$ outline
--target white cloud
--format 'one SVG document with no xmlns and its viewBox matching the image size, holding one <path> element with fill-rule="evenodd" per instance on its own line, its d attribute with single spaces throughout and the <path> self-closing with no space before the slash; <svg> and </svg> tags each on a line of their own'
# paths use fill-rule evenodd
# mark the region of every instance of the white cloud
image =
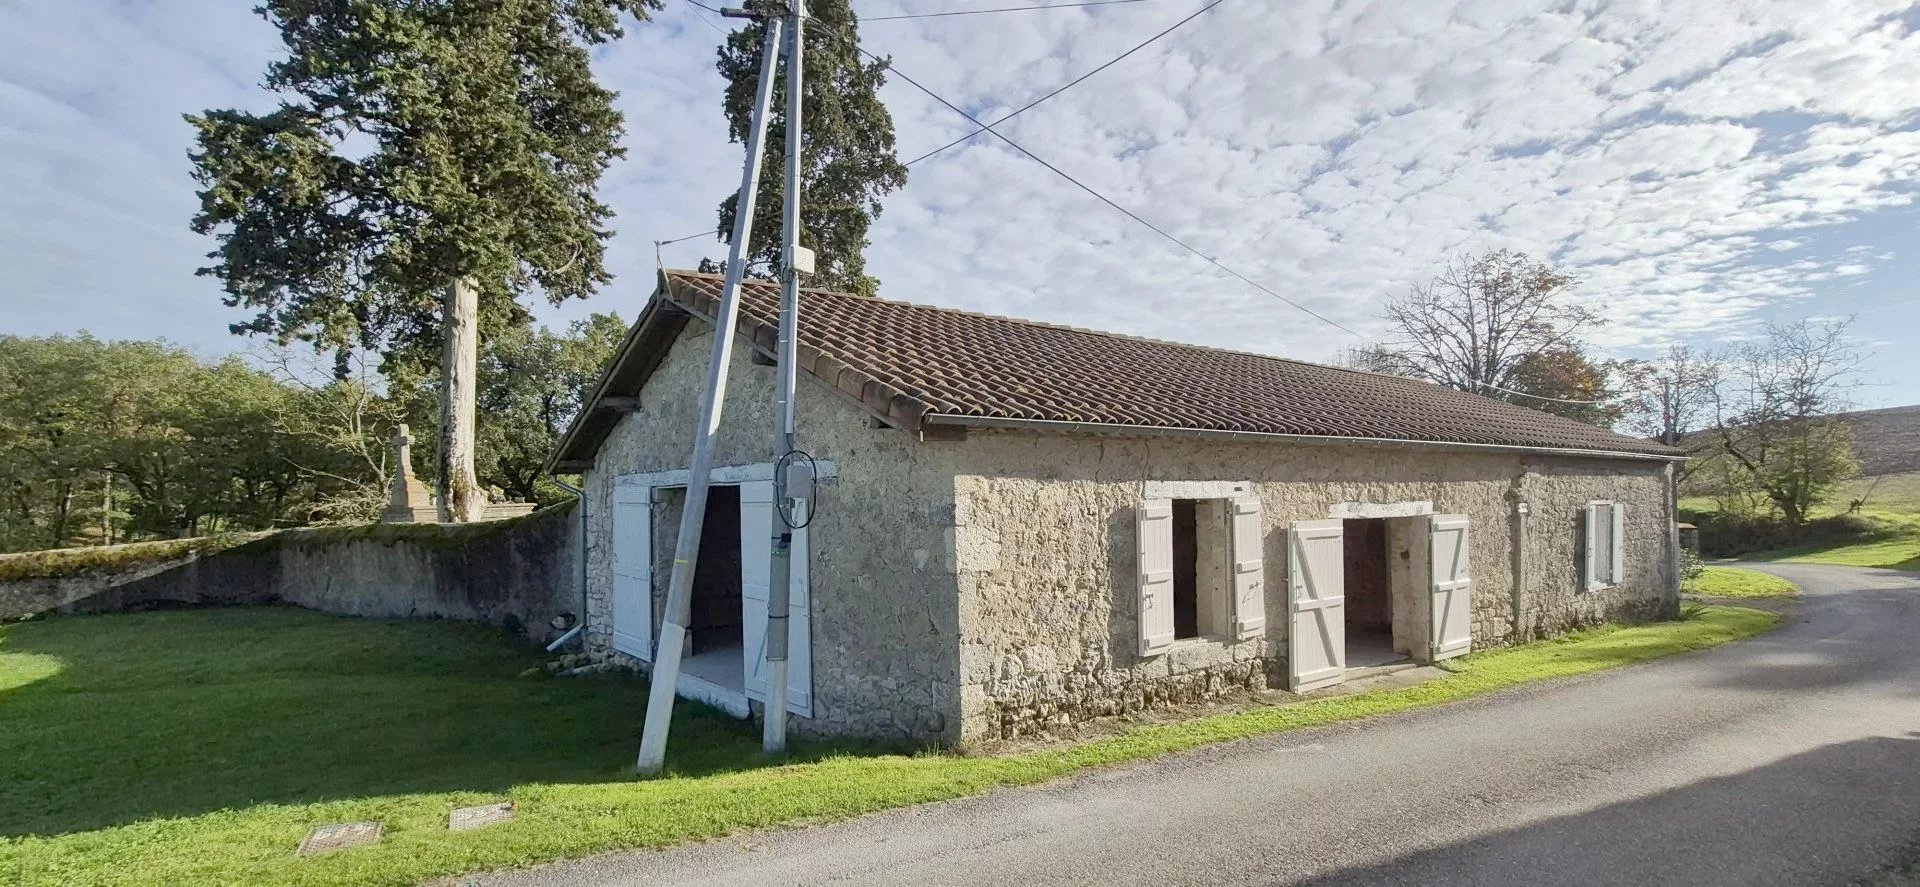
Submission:
<svg viewBox="0 0 1920 887">
<path fill-rule="evenodd" d="M 1401 0 L 1364 6 L 1290 2 L 1228 4 L 1004 127 L 1014 139 L 1203 251 L 1348 327 L 1378 333 L 1377 308 L 1458 252 L 1510 246 L 1561 262 L 1584 277 L 1585 298 L 1613 318 L 1602 344 L 1620 349 L 1685 336 L 1733 333 L 1771 309 L 1832 298 L 1845 283 L 1873 280 L 1891 252 L 1824 255 L 1818 230 L 1908 207 L 1920 187 L 1920 42 L 1900 2 L 1777 3 L 1766 0 L 1708 3 Z M 272 29 L 237 6 L 203 0 L 147 10 L 91 0 L 24 0 L 0 7 L 0 253 L 11 274 L 1 290 L 12 327 L 171 336 L 211 348 L 233 348 L 215 287 L 190 273 L 212 243 L 185 231 L 194 205 L 181 112 L 270 101 L 252 85 L 278 48 Z M 1207 265 L 986 136 L 913 167 L 910 187 L 888 199 L 867 258 L 890 296 L 1178 339 L 1327 359 L 1345 337 Z M 631 317 L 651 284 L 655 241 L 710 228 L 716 206 L 737 180 L 739 153 L 726 139 L 712 54 L 717 37 L 687 3 L 676 1 L 597 56 L 596 69 L 621 94 L 630 154 L 608 174 L 603 197 L 619 211 L 610 261 L 620 280 L 599 298 L 561 313 L 615 309 Z M 1010 110 L 1095 67 L 1199 7 L 1200 0 L 866 24 L 863 41 L 919 81 L 984 117 Z M 972 128 L 896 77 L 884 90 L 907 158 Z M 859 0 L 865 15 L 952 8 L 936 0 Z M 663 248 L 669 265 L 720 253 L 711 238 Z"/>
</svg>

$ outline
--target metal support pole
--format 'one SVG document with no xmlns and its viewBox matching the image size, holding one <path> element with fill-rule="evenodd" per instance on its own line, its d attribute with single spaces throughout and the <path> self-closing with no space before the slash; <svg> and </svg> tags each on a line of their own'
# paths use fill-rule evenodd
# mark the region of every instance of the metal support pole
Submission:
<svg viewBox="0 0 1920 887">
<path fill-rule="evenodd" d="M 767 21 L 762 63 L 737 204 L 721 305 L 715 323 L 709 373 L 702 400 L 700 423 L 696 430 L 693 456 L 676 546 L 662 628 L 656 651 L 636 770 L 643 775 L 657 774 L 662 768 L 690 612 L 690 595 L 706 508 L 712 459 L 712 440 L 719 427 L 738 314 L 740 287 L 745 265 L 743 255 L 750 239 L 765 139 L 765 124 L 771 100 L 782 29 L 779 19 Z"/>
<path fill-rule="evenodd" d="M 776 360 L 778 429 L 774 438 L 777 468 L 769 584 L 766 649 L 768 687 L 763 722 L 763 751 L 771 756 L 786 752 L 790 632 L 792 524 L 800 521 L 789 495 L 788 471 L 794 446 L 795 338 L 797 334 L 799 273 L 798 260 L 800 229 L 804 20 L 806 16 L 804 0 L 790 0 L 786 85 L 787 93 L 783 203 L 782 291 Z"/>
</svg>

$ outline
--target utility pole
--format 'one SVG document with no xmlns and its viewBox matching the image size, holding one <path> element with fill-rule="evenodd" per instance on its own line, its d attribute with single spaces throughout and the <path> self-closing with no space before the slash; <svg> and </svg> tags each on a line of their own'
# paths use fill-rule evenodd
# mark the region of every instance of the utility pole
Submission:
<svg viewBox="0 0 1920 887">
<path fill-rule="evenodd" d="M 745 266 L 743 255 L 750 237 L 765 139 L 765 128 L 778 62 L 782 29 L 780 19 L 768 20 L 753 117 L 748 136 L 721 304 L 716 318 L 708 378 L 702 399 L 700 423 L 695 432 L 694 451 L 675 551 L 663 622 L 655 656 L 636 770 L 643 775 L 657 774 L 662 769 L 690 613 L 690 598 L 710 484 L 713 437 L 719 427 L 736 328 L 741 281 Z M 752 13 L 730 9 L 722 11 L 729 17 L 751 17 Z"/>
<path fill-rule="evenodd" d="M 806 17 L 805 0 L 789 0 L 787 27 L 787 104 L 783 206 L 782 288 L 776 361 L 777 386 L 776 405 L 774 527 L 769 565 L 768 617 L 766 624 L 767 693 L 763 715 L 763 752 L 776 756 L 786 752 L 791 593 L 791 560 L 793 529 L 810 518 L 804 483 L 793 484 L 797 329 L 799 274 L 813 269 L 812 256 L 800 247 L 800 226 L 804 21 Z"/>
</svg>

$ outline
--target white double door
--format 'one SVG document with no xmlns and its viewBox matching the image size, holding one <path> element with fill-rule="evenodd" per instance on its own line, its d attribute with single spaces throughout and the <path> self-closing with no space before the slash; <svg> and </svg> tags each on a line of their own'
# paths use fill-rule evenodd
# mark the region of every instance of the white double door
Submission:
<svg viewBox="0 0 1920 887">
<path fill-rule="evenodd" d="M 615 489 L 612 518 L 613 648 L 651 663 L 653 656 L 655 602 L 652 487 L 624 486 Z M 739 482 L 743 680 L 745 697 L 764 702 L 767 688 L 766 629 L 768 619 L 769 571 L 776 527 L 786 529 L 774 509 L 772 481 Z M 788 686 L 790 712 L 811 717 L 811 608 L 808 530 L 804 527 L 791 530 Z"/>
<path fill-rule="evenodd" d="M 1344 521 L 1336 520 L 1296 521 L 1290 529 L 1288 584 L 1289 631 L 1288 636 L 1289 689 L 1300 692 L 1326 687 L 1344 681 L 1346 669 Z M 1468 520 L 1465 515 L 1448 514 L 1426 516 L 1428 565 L 1424 589 L 1393 588 L 1391 594 L 1416 593 L 1425 597 L 1416 611 L 1426 630 L 1415 658 L 1430 662 L 1465 655 L 1471 648 L 1471 609 L 1472 581 L 1468 558 Z"/>
</svg>

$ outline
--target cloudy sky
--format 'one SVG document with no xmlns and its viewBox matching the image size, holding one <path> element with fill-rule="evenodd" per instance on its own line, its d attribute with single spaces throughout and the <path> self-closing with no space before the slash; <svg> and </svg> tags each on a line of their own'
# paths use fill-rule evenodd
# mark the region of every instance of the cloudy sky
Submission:
<svg viewBox="0 0 1920 887">
<path fill-rule="evenodd" d="M 1004 127 L 1031 150 L 1226 265 L 1364 335 L 1379 335 L 1378 306 L 1459 253 L 1511 246 L 1551 260 L 1583 276 L 1582 296 L 1612 320 L 1595 342 L 1611 355 L 1643 356 L 1667 341 L 1720 342 L 1750 334 L 1762 320 L 1857 315 L 1860 337 L 1878 351 L 1864 405 L 1920 403 L 1920 70 L 1920 6 L 1898 2 L 1600 2 L 1228 0 L 1178 31 Z M 212 355 L 241 348 L 215 285 L 192 274 L 212 244 L 186 230 L 195 207 L 182 111 L 271 103 L 256 83 L 278 46 L 275 32 L 237 0 L 0 0 L 0 331 L 35 334 L 86 329 L 106 337 L 166 337 Z M 1355 340 L 1186 253 L 987 136 L 918 164 L 877 223 L 868 262 L 889 297 L 1319 360 Z M 712 58 L 722 23 L 680 0 L 596 58 L 628 118 L 628 157 L 607 176 L 603 195 L 619 212 L 610 263 L 620 280 L 592 300 L 543 315 L 556 323 L 595 309 L 633 317 L 651 286 L 655 242 L 703 230 L 738 176 L 739 150 L 727 142 Z M 867 22 L 862 41 L 911 77 L 983 119 L 1013 109 L 1094 68 L 1206 4 L 1203 0 L 1148 0 L 1090 8 Z M 967 133 L 968 123 L 898 79 L 885 90 L 906 159 Z M 1017 5 L 1030 0 L 854 0 L 864 17 Z M 670 267 L 722 252 L 710 239 L 665 247 Z"/>
</svg>

